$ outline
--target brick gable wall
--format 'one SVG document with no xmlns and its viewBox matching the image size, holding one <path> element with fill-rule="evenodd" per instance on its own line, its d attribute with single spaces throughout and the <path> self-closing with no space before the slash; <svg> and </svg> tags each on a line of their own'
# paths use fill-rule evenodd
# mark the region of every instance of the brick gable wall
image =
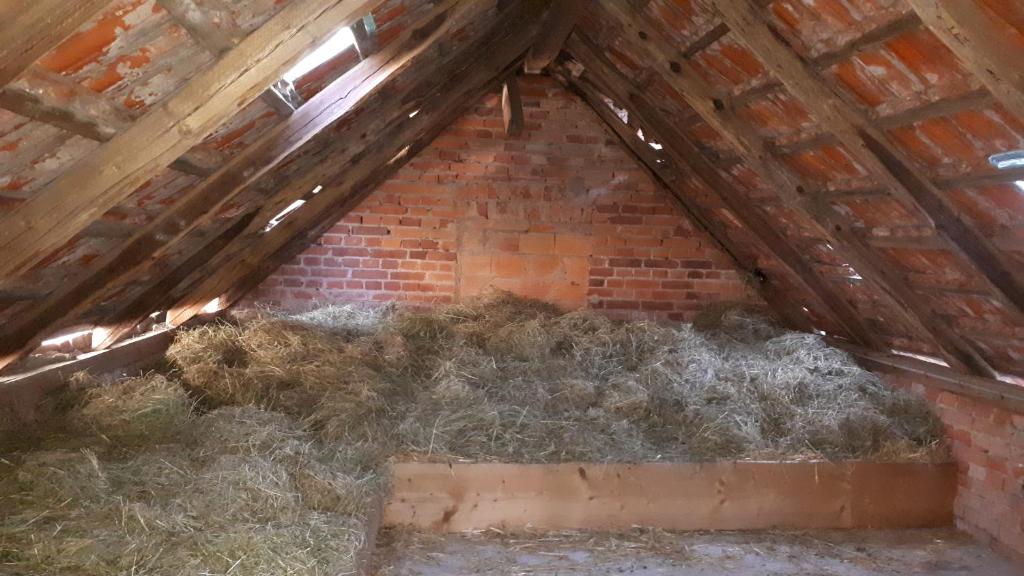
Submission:
<svg viewBox="0 0 1024 576">
<path fill-rule="evenodd" d="M 1024 566 L 1024 414 L 1013 413 L 992 404 L 940 389 L 926 377 L 886 375 L 885 379 L 892 384 L 921 394 L 929 401 L 945 425 L 954 456 L 959 466 L 959 483 L 955 509 L 958 526 Z"/>
<path fill-rule="evenodd" d="M 689 221 L 583 102 L 546 77 L 527 77 L 521 82 L 527 127 L 519 138 L 505 138 L 498 94 L 489 95 L 292 262 L 280 268 L 247 300 L 300 310 L 318 302 L 406 302 L 422 304 L 452 302 L 496 288 L 557 303 L 568 308 L 590 307 L 620 317 L 687 320 L 709 303 L 728 300 L 762 303 L 736 272 L 731 259 Z"/>
</svg>

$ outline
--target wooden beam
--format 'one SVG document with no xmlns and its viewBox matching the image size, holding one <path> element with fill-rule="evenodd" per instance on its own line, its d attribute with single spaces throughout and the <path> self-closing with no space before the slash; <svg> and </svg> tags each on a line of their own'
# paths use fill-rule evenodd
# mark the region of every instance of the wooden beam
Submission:
<svg viewBox="0 0 1024 576">
<path fill-rule="evenodd" d="M 656 105 L 641 91 L 635 90 L 633 86 L 606 62 L 597 51 L 575 34 L 569 40 L 568 49 L 594 75 L 597 82 L 607 87 L 609 95 L 629 110 L 630 114 L 641 118 L 651 137 L 658 141 L 680 166 L 687 166 L 737 217 L 778 259 L 792 274 L 806 291 L 820 302 L 820 308 L 831 314 L 835 323 L 853 340 L 871 345 L 880 345 L 862 323 L 856 310 L 821 278 L 780 232 L 757 213 L 755 208 L 704 156 L 693 141 L 675 129 L 671 122 L 661 116 Z"/>
<path fill-rule="evenodd" d="M 753 279 L 760 275 L 765 279 L 756 281 L 756 287 L 764 300 L 794 328 L 809 331 L 814 327 L 807 315 L 787 297 L 785 283 L 778 282 L 770 275 L 766 275 L 759 260 L 759 253 L 778 260 L 784 269 L 786 263 L 766 245 L 758 246 L 754 255 L 750 255 L 751 250 L 740 247 L 714 213 L 709 209 L 687 188 L 682 185 L 683 177 L 677 172 L 689 170 L 689 166 L 676 166 L 669 154 L 658 154 L 646 143 L 639 140 L 636 135 L 635 113 L 632 118 L 633 124 L 624 123 L 604 101 L 605 94 L 584 74 L 577 76 L 568 70 L 556 69 L 562 80 L 571 88 L 576 91 L 610 130 L 617 135 L 621 143 L 634 154 L 635 160 L 658 182 L 696 226 L 716 242 L 721 250 L 732 257 L 738 268 L 744 271 Z M 720 196 L 723 191 L 706 188 L 719 202 L 727 206 Z M 659 132 L 642 126 L 646 133 L 654 136 Z M 751 225 L 740 221 L 749 231 Z"/>
<path fill-rule="evenodd" d="M 505 135 L 508 137 L 518 136 L 522 131 L 524 126 L 524 116 L 521 97 L 518 84 L 517 78 L 513 75 L 503 82 L 502 93 L 502 109 Z"/>
<path fill-rule="evenodd" d="M 769 27 L 754 0 L 715 0 L 714 4 L 737 39 L 755 53 L 796 98 L 800 100 L 826 129 L 833 133 L 858 163 L 905 202 L 916 207 L 933 222 L 939 233 L 945 235 L 964 259 L 973 264 L 1004 303 L 1017 311 L 1024 310 L 1024 281 L 1020 270 L 974 226 L 961 217 L 952 201 L 914 167 L 912 161 L 860 112 L 845 102 L 834 89 L 829 87 Z"/>
<path fill-rule="evenodd" d="M 346 166 L 339 166 L 337 162 L 316 162 L 311 170 L 297 179 L 273 201 L 267 204 L 249 231 L 240 236 L 205 267 L 185 281 L 189 294 L 168 310 L 168 321 L 175 326 L 193 317 L 213 298 L 221 297 L 230 305 L 272 272 L 291 251 L 301 250 L 307 243 L 357 205 L 395 170 L 424 147 L 451 122 L 460 116 L 495 78 L 505 77 L 520 60 L 535 37 L 537 16 L 535 3 L 524 1 L 482 35 L 480 41 L 466 47 L 459 61 L 448 71 L 432 74 L 417 85 L 406 87 L 403 101 L 407 106 L 396 111 L 405 119 L 386 133 L 376 135 L 372 145 L 360 150 L 358 158 Z M 264 232 L 260 224 L 274 214 L 273 210 L 295 198 L 296 193 L 306 195 L 306 204 L 270 231 Z M 312 196 L 307 192 L 318 182 L 324 186 L 318 193 Z M 409 119 L 407 110 L 411 107 L 420 112 Z"/>
<path fill-rule="evenodd" d="M 215 55 L 219 55 L 232 49 L 245 37 L 245 33 L 237 23 L 229 6 L 222 0 L 202 0 L 200 5 L 194 0 L 157 0 L 158 4 L 166 10 L 178 24 L 182 26 L 190 35 L 209 52 Z"/>
<path fill-rule="evenodd" d="M 16 256 L 0 260 L 0 278 L 23 272 L 70 239 L 91 221 L 127 197 L 140 186 L 205 137 L 224 121 L 253 100 L 288 67 L 335 29 L 360 17 L 374 4 L 374 0 L 301 0 L 291 3 L 206 70 L 198 74 L 175 94 L 153 108 L 129 128 L 75 164 L 44 189 L 0 219 L 0 252 Z"/>
<path fill-rule="evenodd" d="M 916 382 L 997 405 L 1015 413 L 1024 414 L 1024 387 L 997 379 L 965 375 L 947 367 L 917 359 L 885 352 L 874 351 L 850 345 L 846 343 L 833 342 L 833 344 L 851 353 L 865 368 L 878 372 L 890 374 Z"/>
<path fill-rule="evenodd" d="M 222 0 L 204 0 L 200 6 L 194 0 L 156 0 L 207 52 L 219 57 L 236 46 L 246 36 L 246 32 L 237 23 L 231 10 Z M 301 99 L 292 88 L 290 94 L 283 92 L 283 88 L 275 88 L 283 81 L 279 81 L 260 94 L 260 99 L 269 106 L 282 117 L 290 116 L 301 103 Z"/>
<path fill-rule="evenodd" d="M 545 19 L 544 30 L 530 50 L 524 63 L 524 71 L 529 74 L 539 74 L 557 57 L 574 26 L 585 3 L 581 0 L 555 0 L 552 4 Z"/>
<path fill-rule="evenodd" d="M 992 14 L 987 11 L 981 2 L 962 0 L 908 0 L 909 4 L 927 26 L 957 57 L 960 61 L 1003 105 L 1020 119 L 1024 119 L 1024 72 L 1021 61 L 1022 51 L 1012 38 L 1016 33 L 1008 23 L 999 23 Z"/>
<path fill-rule="evenodd" d="M 847 528 L 897 528 L 952 527 L 954 520 L 954 502 L 957 491 L 957 467 L 955 463 L 828 461 L 780 462 L 720 461 L 713 462 L 583 463 L 533 464 L 476 462 L 395 462 L 392 468 L 392 492 L 384 514 L 384 524 L 405 529 L 447 533 L 494 529 L 505 531 L 564 530 L 615 531 L 641 527 L 671 530 L 812 530 Z M 679 575 L 693 572 L 683 569 L 668 571 Z"/>
<path fill-rule="evenodd" d="M 253 210 L 234 219 L 233 223 L 200 247 L 171 270 L 152 283 L 126 305 L 119 308 L 114 316 L 102 326 L 106 330 L 103 338 L 93 343 L 93 349 L 105 349 L 120 341 L 131 333 L 134 328 L 153 311 L 151 303 L 158 300 L 193 272 L 211 259 L 250 224 L 257 211 Z"/>
<path fill-rule="evenodd" d="M 85 23 L 110 4 L 110 0 L 77 0 L 73 2 L 66 0 L 14 0 L 9 3 L 5 2 L 0 12 L 0 86 L 6 86 L 37 60 L 53 49 Z"/>
<path fill-rule="evenodd" d="M 123 288 L 153 273 L 153 264 L 194 229 L 216 220 L 219 211 L 260 179 L 272 173 L 275 168 L 310 145 L 313 139 L 353 111 L 374 103 L 384 109 L 401 107 L 401 90 L 393 90 L 385 100 L 375 96 L 400 78 L 421 77 L 433 71 L 423 60 L 430 49 L 473 9 L 471 4 L 447 0 L 438 4 L 381 51 L 362 62 L 322 90 L 295 114 L 270 130 L 224 165 L 219 170 L 134 234 L 132 238 L 93 264 L 86 275 L 70 279 L 45 301 L 25 311 L 20 318 L 0 328 L 0 368 L 25 353 L 40 336 L 76 319 Z M 389 117 L 381 115 L 366 115 L 343 133 L 349 142 L 358 143 L 384 129 Z M 318 146 L 339 136 L 335 133 L 326 133 L 319 138 Z M 331 162 L 343 162 L 345 157 L 338 155 Z M 413 65 L 414 61 L 421 64 L 417 71 Z M 355 149 L 350 147 L 348 154 L 355 154 Z"/>
<path fill-rule="evenodd" d="M 787 206 L 807 214 L 820 226 L 820 233 L 835 246 L 846 261 L 894 302 L 921 334 L 937 344 L 951 364 L 963 370 L 989 374 L 992 370 L 975 351 L 923 306 L 920 300 L 890 268 L 878 262 L 877 254 L 859 238 L 852 223 L 815 192 L 812 186 L 796 177 L 791 170 L 777 155 L 777 151 L 748 124 L 737 116 L 733 106 L 719 97 L 690 62 L 673 60 L 671 44 L 654 29 L 640 29 L 641 23 L 619 8 L 615 2 L 603 2 L 603 6 L 626 28 L 630 36 L 639 38 L 642 31 L 652 53 L 651 62 L 662 69 L 663 77 L 679 92 L 704 120 L 740 152 L 744 161 L 770 185 Z"/>
<path fill-rule="evenodd" d="M 132 125 L 132 120 L 126 112 L 101 95 L 68 78 L 37 66 L 31 66 L 12 83 L 0 90 L 0 107 L 25 117 L 49 124 L 94 141 L 107 142 Z M 200 146 L 184 153 L 181 157 L 170 164 L 171 168 L 190 174 L 204 176 L 210 174 L 225 162 L 224 155 L 217 150 Z"/>
</svg>

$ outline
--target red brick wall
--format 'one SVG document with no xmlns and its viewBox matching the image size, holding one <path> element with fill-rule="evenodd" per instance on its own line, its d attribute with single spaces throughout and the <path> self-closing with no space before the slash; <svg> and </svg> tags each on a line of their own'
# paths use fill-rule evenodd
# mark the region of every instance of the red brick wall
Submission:
<svg viewBox="0 0 1024 576">
<path fill-rule="evenodd" d="M 708 303 L 723 300 L 760 301 L 741 280 L 731 261 L 677 209 L 586 105 L 548 78 L 534 77 L 522 81 L 526 129 L 520 137 L 505 138 L 498 95 L 489 95 L 290 264 L 280 267 L 249 299 L 290 308 L 305 308 L 313 302 L 398 301 L 421 303 L 450 302 L 495 288 L 544 299 L 572 308 L 588 306 L 619 316 L 688 319 Z"/>
<path fill-rule="evenodd" d="M 898 377 L 887 374 L 886 379 L 891 383 L 914 391 L 925 396 L 931 403 L 945 424 L 955 457 L 959 465 L 959 486 L 956 508 L 958 526 L 1024 564 L 1024 414 L 1015 414 L 984 402 L 937 388 L 924 378 Z"/>
</svg>

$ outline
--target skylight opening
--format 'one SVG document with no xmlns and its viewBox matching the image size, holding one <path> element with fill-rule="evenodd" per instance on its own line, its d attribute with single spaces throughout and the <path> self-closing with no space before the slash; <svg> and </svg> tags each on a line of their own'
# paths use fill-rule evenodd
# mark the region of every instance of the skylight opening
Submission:
<svg viewBox="0 0 1024 576">
<path fill-rule="evenodd" d="M 344 51 L 355 44 L 355 37 L 349 27 L 342 27 L 310 54 L 304 57 L 281 77 L 287 81 L 292 83 L 311 71 Z"/>
<path fill-rule="evenodd" d="M 638 129 L 636 133 L 637 137 L 642 141 L 646 141 L 644 134 L 642 130 L 643 129 Z"/>
<path fill-rule="evenodd" d="M 268 232 L 278 225 L 290 214 L 304 205 L 306 201 L 302 199 L 298 199 L 288 206 L 269 221 L 263 232 Z"/>
<path fill-rule="evenodd" d="M 92 334 L 92 329 L 87 329 L 64 334 L 53 337 L 42 341 L 41 346 L 46 348 L 60 346 L 66 343 L 69 343 L 82 336 Z"/>
<path fill-rule="evenodd" d="M 652 141 L 648 142 L 648 143 L 651 148 L 657 151 L 663 150 L 663 146 L 659 143 Z"/>
<path fill-rule="evenodd" d="M 996 154 L 989 156 L 989 161 L 992 166 L 999 170 L 1005 170 L 1024 167 L 1024 150 L 1016 150 L 1008 152 Z"/>
<path fill-rule="evenodd" d="M 1024 180 L 1018 180 L 1014 182 L 1014 184 L 1018 189 L 1020 191 L 1024 194 Z"/>
<path fill-rule="evenodd" d="M 421 110 L 417 109 L 409 113 L 408 117 L 411 118 L 415 117 L 420 111 Z"/>
</svg>

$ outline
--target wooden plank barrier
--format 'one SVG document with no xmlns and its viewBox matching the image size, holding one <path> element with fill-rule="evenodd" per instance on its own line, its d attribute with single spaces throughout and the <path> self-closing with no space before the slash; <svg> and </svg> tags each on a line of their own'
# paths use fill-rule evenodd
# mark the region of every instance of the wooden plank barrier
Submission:
<svg viewBox="0 0 1024 576">
<path fill-rule="evenodd" d="M 912 528 L 952 526 L 957 481 L 955 464 L 844 462 L 739 462 L 683 463 L 601 464 L 396 463 L 393 467 L 393 491 L 384 513 L 384 524 L 447 532 L 496 528 L 513 531 L 527 529 L 554 530 L 570 529 L 615 530 L 638 526 L 677 530 L 809 529 L 842 528 Z"/>
</svg>

